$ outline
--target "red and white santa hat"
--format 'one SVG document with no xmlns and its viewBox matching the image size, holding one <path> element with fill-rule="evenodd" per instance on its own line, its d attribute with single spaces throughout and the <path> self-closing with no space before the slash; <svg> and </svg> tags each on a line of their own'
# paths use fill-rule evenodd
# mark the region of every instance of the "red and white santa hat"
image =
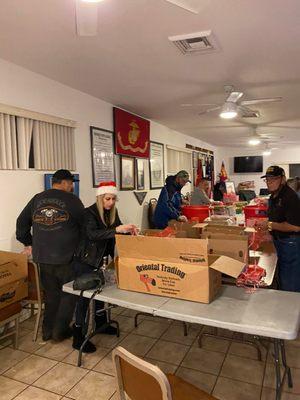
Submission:
<svg viewBox="0 0 300 400">
<path fill-rule="evenodd" d="M 107 181 L 109 182 L 101 182 L 98 186 L 98 187 L 96 191 L 96 196 L 98 196 L 106 194 L 110 194 L 117 195 L 118 193 L 116 185 L 116 183 L 112 181 Z"/>
</svg>

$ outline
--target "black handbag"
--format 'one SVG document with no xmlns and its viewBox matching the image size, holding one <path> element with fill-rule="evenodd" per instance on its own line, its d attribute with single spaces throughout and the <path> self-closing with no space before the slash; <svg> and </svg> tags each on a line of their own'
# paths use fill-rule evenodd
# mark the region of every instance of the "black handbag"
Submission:
<svg viewBox="0 0 300 400">
<path fill-rule="evenodd" d="M 73 282 L 73 289 L 82 291 L 87 290 L 94 289 L 98 289 L 102 288 L 105 284 L 105 281 L 103 273 L 100 269 L 99 271 L 96 271 L 85 273 L 77 277 Z"/>
</svg>

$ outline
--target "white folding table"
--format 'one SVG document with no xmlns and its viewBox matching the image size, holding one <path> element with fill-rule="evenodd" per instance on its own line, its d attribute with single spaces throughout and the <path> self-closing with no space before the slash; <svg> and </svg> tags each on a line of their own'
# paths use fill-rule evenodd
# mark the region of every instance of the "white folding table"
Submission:
<svg viewBox="0 0 300 400">
<path fill-rule="evenodd" d="M 275 359 L 276 381 L 276 400 L 280 399 L 284 379 L 287 374 L 289 387 L 293 386 L 290 369 L 287 365 L 285 355 L 284 340 L 292 340 L 297 337 L 300 324 L 300 293 L 286 292 L 268 289 L 259 289 L 253 293 L 249 294 L 242 288 L 223 285 L 215 300 L 209 304 L 205 304 L 127 291 L 119 289 L 114 286 L 106 287 L 93 298 L 107 303 L 166 318 L 192 323 L 196 323 L 257 336 L 261 336 L 273 339 Z M 79 295 L 81 291 L 74 291 L 71 282 L 63 285 L 63 290 L 72 294 Z M 279 359 L 281 353 L 284 370 L 283 378 L 281 380 L 281 371 Z M 83 293 L 84 297 L 91 298 L 95 291 L 89 290 Z"/>
</svg>

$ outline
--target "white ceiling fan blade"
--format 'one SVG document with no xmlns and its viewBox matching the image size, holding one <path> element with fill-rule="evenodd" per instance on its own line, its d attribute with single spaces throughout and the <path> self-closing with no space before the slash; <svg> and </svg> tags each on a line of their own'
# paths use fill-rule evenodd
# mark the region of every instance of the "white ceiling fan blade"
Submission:
<svg viewBox="0 0 300 400">
<path fill-rule="evenodd" d="M 234 91 L 230 93 L 226 100 L 226 102 L 231 102 L 235 103 L 243 96 L 243 92 L 238 92 Z"/>
<path fill-rule="evenodd" d="M 179 106 L 184 107 L 198 107 L 215 106 L 220 106 L 219 104 L 213 103 L 184 103 Z"/>
<path fill-rule="evenodd" d="M 195 14 L 198 14 L 200 10 L 203 6 L 203 4 L 199 4 L 199 0 L 166 0 L 166 1 L 179 7 L 185 10 Z"/>
<path fill-rule="evenodd" d="M 278 102 L 282 101 L 282 97 L 276 97 L 272 98 L 263 98 L 259 99 L 245 100 L 240 103 L 242 105 L 249 105 L 260 104 L 265 103 Z"/>
<path fill-rule="evenodd" d="M 256 118 L 260 116 L 260 115 L 259 111 L 250 109 L 250 108 L 243 106 L 238 106 L 238 109 L 241 111 L 243 119 L 244 118 Z"/>
<path fill-rule="evenodd" d="M 80 0 L 76 0 L 76 28 L 78 36 L 96 36 L 98 29 L 98 3 L 92 2 L 84 2 Z"/>
<path fill-rule="evenodd" d="M 222 106 L 218 106 L 216 107 L 210 108 L 204 111 L 198 113 L 198 115 L 202 115 L 215 111 L 222 108 L 220 107 Z"/>
</svg>

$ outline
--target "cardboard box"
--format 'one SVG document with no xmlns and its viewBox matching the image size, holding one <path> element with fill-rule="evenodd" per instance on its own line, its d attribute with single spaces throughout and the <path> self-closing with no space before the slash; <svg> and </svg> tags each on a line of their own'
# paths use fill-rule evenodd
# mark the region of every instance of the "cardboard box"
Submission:
<svg viewBox="0 0 300 400">
<path fill-rule="evenodd" d="M 245 263 L 226 256 L 218 256 L 209 254 L 209 239 L 177 238 L 162 238 L 147 236 L 135 236 L 117 235 L 116 242 L 119 256 L 116 261 L 116 270 L 119 288 L 129 290 L 169 297 L 177 298 L 199 302 L 208 303 L 215 297 L 221 285 L 221 272 L 225 273 L 236 278 L 244 267 Z"/>
<path fill-rule="evenodd" d="M 240 261 L 247 263 L 249 254 L 248 247 L 248 236 L 245 232 L 243 227 L 233 226 L 235 227 L 213 226 L 204 224 L 190 223 L 184 223 L 172 222 L 172 226 L 176 227 L 176 229 L 181 229 L 177 231 L 176 238 L 189 238 L 208 239 L 208 254 L 220 256 L 227 256 Z"/>
<path fill-rule="evenodd" d="M 27 257 L 24 255 L 10 252 L 0 251 L 0 309 L 1 309 L 7 306 L 27 297 L 28 295 L 28 272 Z"/>
</svg>

